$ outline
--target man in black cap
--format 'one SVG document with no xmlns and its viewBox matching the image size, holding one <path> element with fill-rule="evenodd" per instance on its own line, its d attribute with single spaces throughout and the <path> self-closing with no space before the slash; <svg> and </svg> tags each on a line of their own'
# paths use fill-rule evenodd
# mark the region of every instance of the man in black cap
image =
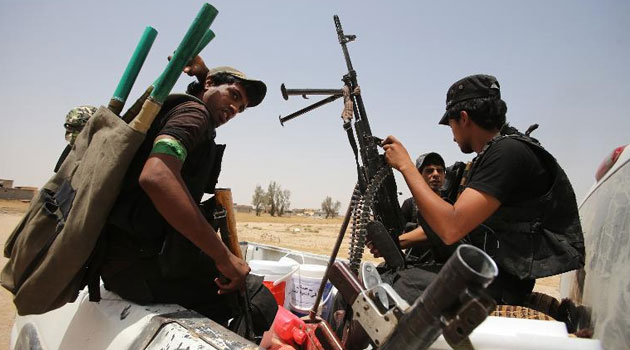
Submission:
<svg viewBox="0 0 630 350">
<path fill-rule="evenodd" d="M 420 225 L 423 220 L 419 214 L 413 196 L 405 200 L 401 206 L 401 210 L 406 222 L 405 232 L 399 236 L 399 241 L 401 249 L 408 249 L 407 257 L 414 257 L 422 259 L 431 251 L 427 247 L 423 247 L 422 244 L 418 245 L 422 240 L 423 234 Z M 441 197 L 441 189 L 444 183 L 445 177 L 445 163 L 442 157 L 437 153 L 431 152 L 420 155 L 416 160 L 416 167 L 431 189 Z"/>
<path fill-rule="evenodd" d="M 215 144 L 215 130 L 246 109 L 260 104 L 266 93 L 266 84 L 230 67 L 207 68 L 198 56 L 193 67 L 185 70 L 189 75 L 198 76 L 200 82 L 189 87 L 189 94 L 172 95 L 167 98 L 125 175 L 121 191 L 104 228 L 105 248 L 102 267 L 100 272 L 106 288 L 117 293 L 122 297 L 140 304 L 161 303 L 176 303 L 193 310 L 224 324 L 233 316 L 225 295 L 243 288 L 250 269 L 246 262 L 233 254 L 224 244 L 200 209 L 200 202 L 204 193 L 212 194 L 217 183 L 224 146 Z"/>
<path fill-rule="evenodd" d="M 484 250 L 496 261 L 499 268 L 499 276 L 488 289 L 498 303 L 519 304 L 532 290 L 536 279 L 583 267 L 584 261 L 583 237 L 574 192 L 566 175 L 554 158 L 536 140 L 517 132 L 502 136 L 500 130 L 504 126 L 507 107 L 501 97 L 499 84 L 495 77 L 487 75 L 474 75 L 463 78 L 452 85 L 447 92 L 446 111 L 439 123 L 450 126 L 456 143 L 463 153 L 477 153 L 462 192 L 454 204 L 444 201 L 422 180 L 403 145 L 392 135 L 383 142 L 387 163 L 402 173 L 423 217 L 443 242 L 450 245 L 463 240 Z M 487 229 L 476 230 L 480 225 Z"/>
</svg>

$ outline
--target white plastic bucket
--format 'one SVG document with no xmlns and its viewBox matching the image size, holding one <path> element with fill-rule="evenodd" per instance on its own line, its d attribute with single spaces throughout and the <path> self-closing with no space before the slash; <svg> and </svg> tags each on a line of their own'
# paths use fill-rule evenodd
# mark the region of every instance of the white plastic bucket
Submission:
<svg viewBox="0 0 630 350">
<path fill-rule="evenodd" d="M 293 287 L 289 294 L 289 307 L 292 312 L 299 316 L 307 315 L 314 305 L 321 282 L 326 270 L 326 266 L 322 265 L 306 264 L 301 264 L 296 272 L 292 276 L 292 283 Z M 332 284 L 328 281 L 325 286 L 322 300 L 321 300 L 318 312 L 325 319 L 331 307 Z"/>
<path fill-rule="evenodd" d="M 287 304 L 288 291 L 290 290 L 290 286 L 287 286 L 287 280 L 290 280 L 291 275 L 297 270 L 297 262 L 290 259 L 281 259 L 280 261 L 260 260 L 250 260 L 248 263 L 251 269 L 251 273 L 256 275 L 263 276 L 264 280 L 263 284 L 271 291 L 278 304 L 283 306 Z"/>
</svg>

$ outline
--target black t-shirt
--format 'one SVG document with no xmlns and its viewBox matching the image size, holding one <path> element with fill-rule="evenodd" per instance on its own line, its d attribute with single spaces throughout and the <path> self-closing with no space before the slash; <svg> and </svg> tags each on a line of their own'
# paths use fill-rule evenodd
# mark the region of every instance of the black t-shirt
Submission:
<svg viewBox="0 0 630 350">
<path fill-rule="evenodd" d="M 167 116 L 167 119 L 162 128 L 157 135 L 168 135 L 176 138 L 189 153 L 195 149 L 197 145 L 207 141 L 209 137 L 213 137 L 214 130 L 214 126 L 209 117 L 208 111 L 202 104 L 195 101 L 188 101 L 175 106 Z"/>
<path fill-rule="evenodd" d="M 489 194 L 499 200 L 503 206 L 537 198 L 547 193 L 551 186 L 551 176 L 531 148 L 522 141 L 506 138 L 491 145 L 475 166 L 467 187 Z M 535 280 L 521 280 L 499 268 L 499 277 L 489 286 L 488 291 L 497 301 L 510 304 L 518 304 L 533 288 Z"/>
<path fill-rule="evenodd" d="M 405 200 L 401 206 L 401 212 L 404 219 L 406 223 L 417 223 L 418 216 L 417 207 L 415 204 L 413 196 Z"/>
<path fill-rule="evenodd" d="M 514 203 L 539 197 L 547 192 L 551 185 L 551 180 L 541 161 L 525 143 L 514 139 L 507 138 L 499 141 L 492 145 L 477 163 L 467 186 L 495 197 L 503 204 Z"/>
</svg>

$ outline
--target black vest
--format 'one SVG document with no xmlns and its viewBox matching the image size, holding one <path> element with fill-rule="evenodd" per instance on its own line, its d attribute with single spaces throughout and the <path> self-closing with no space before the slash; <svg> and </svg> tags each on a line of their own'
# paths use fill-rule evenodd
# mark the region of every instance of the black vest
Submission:
<svg viewBox="0 0 630 350">
<path fill-rule="evenodd" d="M 148 196 L 140 186 L 138 179 L 146 161 L 153 147 L 153 142 L 168 119 L 174 107 L 184 102 L 193 101 L 202 102 L 191 95 L 175 94 L 168 97 L 148 132 L 145 141 L 136 154 L 126 174 L 120 194 L 109 216 L 106 229 L 110 235 L 111 240 L 125 240 L 129 243 L 117 242 L 119 246 L 127 247 L 120 254 L 125 255 L 153 256 L 163 250 L 164 240 L 168 233 L 175 231 L 158 212 Z M 190 151 L 182 167 L 181 175 L 188 190 L 196 203 L 200 202 L 204 193 L 213 194 L 219 176 L 222 157 L 225 145 L 216 145 L 214 141 L 214 131 L 211 135 L 207 135 L 203 142 Z"/>
<path fill-rule="evenodd" d="M 523 279 L 532 279 L 549 276 L 580 268 L 584 265 L 584 240 L 574 192 L 567 176 L 553 156 L 549 153 L 537 142 L 531 138 L 521 134 L 495 136 L 475 159 L 468 178 L 473 178 L 478 165 L 488 149 L 508 138 L 514 139 L 524 143 L 534 152 L 550 175 L 552 185 L 546 193 L 538 198 L 511 204 L 502 204 L 496 212 L 483 223 L 494 231 L 494 238 L 486 231 L 473 231 L 468 237 L 473 244 L 487 251 L 494 259 L 502 270 Z"/>
</svg>

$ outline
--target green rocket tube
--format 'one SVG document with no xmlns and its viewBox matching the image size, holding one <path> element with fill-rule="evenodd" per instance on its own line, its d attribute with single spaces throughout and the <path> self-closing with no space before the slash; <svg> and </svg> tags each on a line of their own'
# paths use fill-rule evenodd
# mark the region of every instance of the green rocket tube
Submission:
<svg viewBox="0 0 630 350">
<path fill-rule="evenodd" d="M 121 78 L 108 106 L 109 109 L 116 114 L 120 114 L 133 85 L 148 54 L 157 35 L 157 31 L 151 26 L 146 27 L 142 36 Z"/>
<path fill-rule="evenodd" d="M 197 56 L 208 44 L 211 41 L 215 38 L 215 33 L 210 29 L 208 29 L 205 33 L 200 42 L 191 56 L 191 59 Z"/>
<path fill-rule="evenodd" d="M 197 48 L 204 34 L 218 13 L 214 7 L 206 3 L 199 12 L 174 54 L 172 58 L 168 63 L 163 73 L 154 85 L 150 98 L 159 104 L 163 103 L 165 99 L 172 89 L 185 66 L 188 62 Z"/>
<path fill-rule="evenodd" d="M 155 83 L 149 97 L 145 100 L 139 113 L 129 122 L 129 126 L 133 129 L 141 133 L 146 134 L 156 116 L 161 108 L 162 104 L 174 86 L 184 67 L 189 61 L 195 51 L 199 46 L 203 36 L 207 32 L 208 28 L 218 13 L 217 9 L 206 3 L 202 8 L 188 30 L 165 69 Z M 151 88 L 147 89 L 148 94 Z"/>
<path fill-rule="evenodd" d="M 215 33 L 210 29 L 208 29 L 195 49 L 188 61 L 190 61 L 200 53 L 210 41 L 214 39 L 215 35 Z M 162 77 L 164 73 L 158 77 L 154 82 L 153 85 L 156 85 Z"/>
</svg>

